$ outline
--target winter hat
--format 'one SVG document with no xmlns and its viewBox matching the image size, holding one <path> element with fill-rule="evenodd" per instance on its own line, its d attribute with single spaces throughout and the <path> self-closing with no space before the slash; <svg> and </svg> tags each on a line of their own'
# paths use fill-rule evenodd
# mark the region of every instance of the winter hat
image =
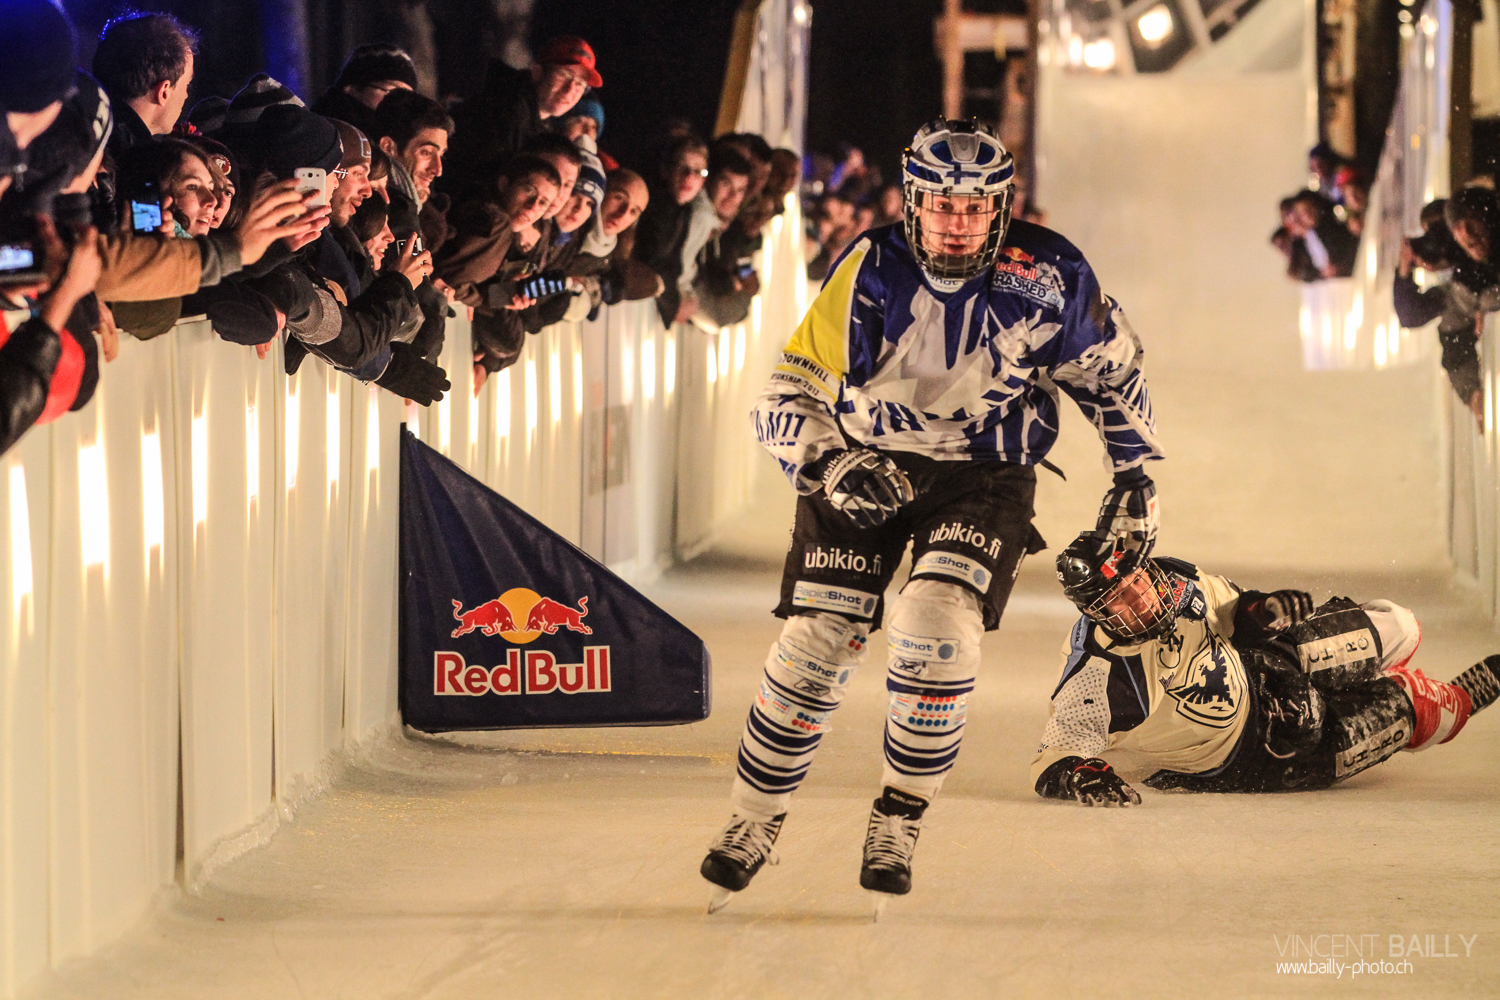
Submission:
<svg viewBox="0 0 1500 1000">
<path fill-rule="evenodd" d="M 258 73 L 235 95 L 225 110 L 224 123 L 228 126 L 246 125 L 256 122 L 269 107 L 285 104 L 305 107 L 304 102 L 287 87 L 265 73 Z"/>
<path fill-rule="evenodd" d="M 0 6 L 0 65 L 5 69 L 0 75 L 0 110 L 21 113 L 33 113 L 67 97 L 72 88 L 77 60 L 77 41 L 74 26 L 66 14 L 49 0 L 5 0 Z"/>
<path fill-rule="evenodd" d="M 371 163 L 371 143 L 361 130 L 339 119 L 329 118 L 339 134 L 343 155 L 337 168 L 347 171 L 359 166 L 369 167 Z"/>
<path fill-rule="evenodd" d="M 412 58 L 404 49 L 389 43 L 374 43 L 357 47 L 346 61 L 333 85 L 334 89 L 349 86 L 365 86 L 382 81 L 401 81 L 415 90 L 418 84 L 416 69 Z"/>
<path fill-rule="evenodd" d="M 593 199 L 596 209 L 602 203 L 605 191 L 606 181 L 604 171 L 599 157 L 587 149 L 579 147 L 582 159 L 574 189 L 574 194 L 582 194 Z"/>
<path fill-rule="evenodd" d="M 338 130 L 331 121 L 308 110 L 299 104 L 277 104 L 265 109 L 254 126 L 254 145 L 260 165 L 282 179 L 291 178 L 297 169 L 311 167 L 333 172 L 344 158 Z"/>
<path fill-rule="evenodd" d="M 595 97 L 591 95 L 584 95 L 567 113 L 565 117 L 587 117 L 593 119 L 597 124 L 596 136 L 602 136 L 604 129 L 605 118 L 602 103 Z"/>
<path fill-rule="evenodd" d="M 196 103 L 188 115 L 188 121 L 196 127 L 203 135 L 212 135 L 225 126 L 227 110 L 230 104 L 227 99 L 217 96 L 208 96 Z"/>
<path fill-rule="evenodd" d="M 241 174 L 237 163 L 231 151 L 219 141 L 205 136 L 193 136 L 187 140 L 203 151 L 204 155 L 217 179 L 226 180 L 237 192 L 242 189 Z"/>
<path fill-rule="evenodd" d="M 597 70 L 595 53 L 587 41 L 577 36 L 559 36 L 548 41 L 538 55 L 536 61 L 543 65 L 564 65 L 576 67 L 583 71 L 584 79 L 590 87 L 600 87 L 604 84 Z"/>
</svg>

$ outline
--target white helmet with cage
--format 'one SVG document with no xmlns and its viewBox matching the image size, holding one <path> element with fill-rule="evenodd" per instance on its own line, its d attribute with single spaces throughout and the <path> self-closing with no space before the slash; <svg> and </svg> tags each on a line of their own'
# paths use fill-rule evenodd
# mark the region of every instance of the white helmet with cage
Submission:
<svg viewBox="0 0 1500 1000">
<path fill-rule="evenodd" d="M 996 259 L 1009 225 L 1014 193 L 1014 159 L 991 130 L 975 120 L 936 119 L 919 129 L 902 158 L 905 234 L 914 256 L 929 276 L 944 283 L 964 282 L 989 268 Z"/>
</svg>

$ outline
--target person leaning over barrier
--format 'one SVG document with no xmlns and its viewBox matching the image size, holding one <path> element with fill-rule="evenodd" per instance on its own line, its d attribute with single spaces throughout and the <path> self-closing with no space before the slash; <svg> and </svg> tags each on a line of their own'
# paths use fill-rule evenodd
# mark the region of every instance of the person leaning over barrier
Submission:
<svg viewBox="0 0 1500 1000">
<path fill-rule="evenodd" d="M 117 126 L 110 142 L 110 154 L 118 158 L 130 149 L 150 142 L 153 137 L 169 134 L 181 116 L 194 74 L 194 54 L 198 41 L 197 34 L 169 14 L 129 12 L 111 20 L 101 34 L 92 62 L 93 73 L 113 101 Z"/>
<path fill-rule="evenodd" d="M 1442 350 L 1442 365 L 1458 398 L 1466 404 L 1482 428 L 1484 399 L 1478 351 L 1478 339 L 1484 314 L 1500 310 L 1500 275 L 1494 249 L 1495 234 L 1500 227 L 1500 205 L 1492 189 L 1471 186 L 1460 191 L 1448 199 L 1444 208 L 1444 218 L 1453 240 L 1462 252 L 1456 253 L 1445 304 L 1438 326 L 1438 335 Z"/>
</svg>

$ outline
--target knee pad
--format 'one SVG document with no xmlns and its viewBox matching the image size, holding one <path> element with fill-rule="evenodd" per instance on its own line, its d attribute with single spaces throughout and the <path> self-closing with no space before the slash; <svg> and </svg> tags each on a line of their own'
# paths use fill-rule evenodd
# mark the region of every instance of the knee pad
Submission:
<svg viewBox="0 0 1500 1000">
<path fill-rule="evenodd" d="M 894 602 L 886 624 L 890 656 L 887 684 L 890 695 L 891 720 L 915 732 L 934 735 L 962 727 L 979 665 L 983 623 L 978 597 L 970 589 L 946 582 L 922 579 L 909 582 Z"/>
<path fill-rule="evenodd" d="M 811 735 L 825 732 L 829 727 L 829 717 L 842 701 L 853 673 L 862 660 L 868 637 L 865 627 L 830 612 L 790 617 L 768 656 L 761 690 L 756 699 L 757 706 L 768 720 Z"/>
<path fill-rule="evenodd" d="M 1360 606 L 1380 636 L 1382 649 L 1381 666 L 1385 671 L 1405 666 L 1414 654 L 1421 641 L 1421 626 L 1411 610 L 1384 599 L 1364 603 Z"/>
</svg>

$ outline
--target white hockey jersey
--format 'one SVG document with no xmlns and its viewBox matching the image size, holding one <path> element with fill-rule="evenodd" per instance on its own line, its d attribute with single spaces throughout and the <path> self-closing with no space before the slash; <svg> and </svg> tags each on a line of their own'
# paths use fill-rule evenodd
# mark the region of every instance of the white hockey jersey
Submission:
<svg viewBox="0 0 1500 1000">
<path fill-rule="evenodd" d="M 1051 714 L 1032 765 L 1032 783 L 1054 762 L 1068 756 L 1095 757 L 1111 750 L 1128 750 L 1149 762 L 1151 769 L 1198 774 L 1212 771 L 1226 761 L 1242 733 L 1250 710 L 1249 684 L 1241 658 L 1231 643 L 1240 589 L 1226 578 L 1199 573 L 1194 567 L 1174 560 L 1171 568 L 1178 614 L 1173 632 L 1165 638 L 1128 646 L 1116 645 L 1087 617 L 1079 618 L 1062 650 L 1064 665 L 1061 680 L 1053 695 Z"/>
</svg>

